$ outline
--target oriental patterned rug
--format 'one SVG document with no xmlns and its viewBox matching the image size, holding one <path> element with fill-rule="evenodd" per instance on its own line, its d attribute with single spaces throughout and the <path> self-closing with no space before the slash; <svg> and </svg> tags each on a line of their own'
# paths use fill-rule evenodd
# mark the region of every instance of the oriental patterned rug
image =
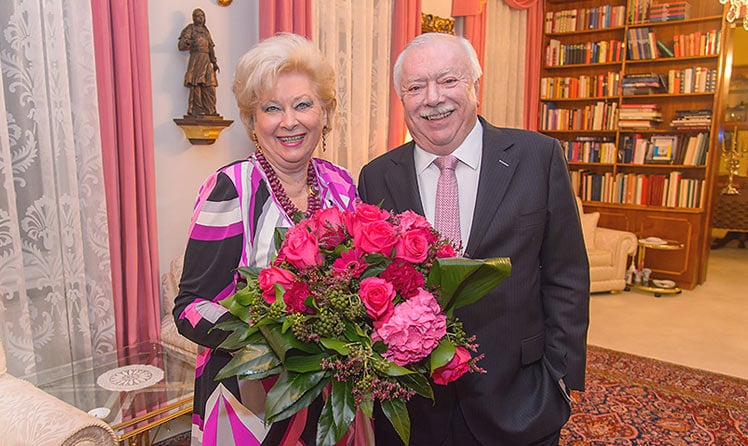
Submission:
<svg viewBox="0 0 748 446">
<path fill-rule="evenodd" d="M 586 392 L 574 394 L 573 415 L 562 431 L 560 446 L 601 446 L 605 445 L 628 446 L 652 445 L 705 446 L 733 446 L 748 445 L 748 381 L 592 346 L 588 347 L 588 356 Z"/>
</svg>

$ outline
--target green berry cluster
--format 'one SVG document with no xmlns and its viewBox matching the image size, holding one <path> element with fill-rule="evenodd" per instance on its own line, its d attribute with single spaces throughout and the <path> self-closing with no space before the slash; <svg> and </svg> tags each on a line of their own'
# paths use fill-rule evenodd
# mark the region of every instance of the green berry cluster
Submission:
<svg viewBox="0 0 748 446">
<path fill-rule="evenodd" d="M 345 319 L 353 321 L 363 317 L 366 315 L 366 308 L 357 295 L 353 294 L 336 291 L 330 298 L 330 308 L 338 314 L 342 314 Z"/>
<path fill-rule="evenodd" d="M 309 316 L 299 313 L 292 313 L 287 316 L 287 320 L 291 322 L 291 330 L 295 338 L 302 342 L 309 343 L 319 341 L 319 335 L 315 333 L 312 326 L 309 322 Z"/>
<path fill-rule="evenodd" d="M 321 337 L 337 338 L 343 335 L 345 328 L 345 324 L 340 314 L 329 308 L 321 308 L 314 322 L 314 331 Z"/>
</svg>

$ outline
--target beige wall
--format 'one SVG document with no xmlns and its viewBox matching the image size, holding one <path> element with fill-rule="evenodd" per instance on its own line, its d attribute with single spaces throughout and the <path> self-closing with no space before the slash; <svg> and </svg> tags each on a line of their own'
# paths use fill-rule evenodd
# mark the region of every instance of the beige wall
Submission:
<svg viewBox="0 0 748 446">
<path fill-rule="evenodd" d="M 250 150 L 249 141 L 240 122 L 231 90 L 234 67 L 238 59 L 258 38 L 257 1 L 235 1 L 228 7 L 217 6 L 217 2 L 200 0 L 150 0 L 149 5 L 151 68 L 153 91 L 153 105 L 159 256 L 160 271 L 167 271 L 170 259 L 183 253 L 190 217 L 197 191 L 203 180 L 216 169 L 234 160 L 246 157 Z M 201 7 L 206 12 L 206 22 L 215 43 L 219 68 L 217 95 L 217 110 L 224 118 L 236 121 L 230 127 L 224 130 L 214 145 L 192 146 L 172 118 L 182 118 L 187 108 L 188 89 L 183 86 L 183 78 L 189 54 L 177 50 L 177 42 L 180 31 L 191 22 L 192 9 Z"/>
</svg>

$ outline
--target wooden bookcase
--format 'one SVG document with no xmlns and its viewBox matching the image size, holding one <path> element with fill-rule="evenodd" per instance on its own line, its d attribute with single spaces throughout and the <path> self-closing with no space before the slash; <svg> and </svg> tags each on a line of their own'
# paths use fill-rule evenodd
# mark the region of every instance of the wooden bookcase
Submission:
<svg viewBox="0 0 748 446">
<path fill-rule="evenodd" d="M 647 263 L 657 278 L 674 280 L 681 288 L 691 289 L 704 281 L 706 256 L 710 240 L 708 219 L 714 181 L 719 163 L 717 112 L 720 108 L 726 27 L 723 18 L 723 6 L 717 1 L 690 0 L 690 17 L 666 21 L 650 21 L 646 11 L 638 11 L 634 0 L 612 0 L 604 4 L 590 0 L 544 0 L 545 25 L 542 46 L 539 130 L 565 144 L 572 180 L 587 212 L 600 211 L 599 225 L 633 232 L 640 238 L 653 236 L 683 244 L 685 249 L 673 252 L 652 250 L 647 256 Z M 712 110 L 711 120 L 700 127 L 673 126 L 683 111 Z M 670 91 L 644 85 L 632 88 L 629 81 L 639 76 L 646 83 L 650 74 L 660 75 L 671 87 Z M 695 88 L 671 89 L 687 79 L 698 79 Z M 638 123 L 630 128 L 632 108 Z M 674 141 L 671 149 L 666 141 Z M 668 49 L 675 56 L 666 56 Z"/>
</svg>

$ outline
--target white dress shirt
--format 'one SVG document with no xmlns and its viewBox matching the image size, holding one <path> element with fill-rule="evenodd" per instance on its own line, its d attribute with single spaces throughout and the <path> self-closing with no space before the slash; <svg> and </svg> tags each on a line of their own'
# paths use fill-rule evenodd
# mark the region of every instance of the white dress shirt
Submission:
<svg viewBox="0 0 748 446">
<path fill-rule="evenodd" d="M 462 143 L 452 153 L 459 161 L 455 169 L 458 185 L 460 217 L 460 228 L 463 252 L 469 238 L 476 200 L 482 152 L 482 127 L 477 120 L 475 126 Z M 414 155 L 419 190 L 425 216 L 430 223 L 434 225 L 436 191 L 440 170 L 433 162 L 438 156 L 421 149 L 416 143 Z"/>
</svg>

